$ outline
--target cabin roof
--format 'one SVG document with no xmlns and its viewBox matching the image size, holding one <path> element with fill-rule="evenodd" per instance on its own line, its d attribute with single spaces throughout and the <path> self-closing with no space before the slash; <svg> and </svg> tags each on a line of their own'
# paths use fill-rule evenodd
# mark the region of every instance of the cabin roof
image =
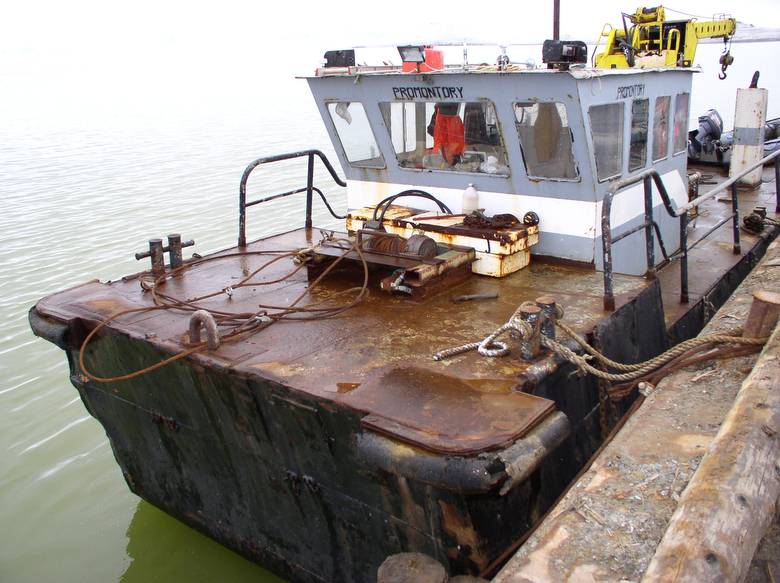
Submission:
<svg viewBox="0 0 780 583">
<path fill-rule="evenodd" d="M 458 75 L 568 75 L 575 79 L 584 79 L 615 76 L 634 76 L 657 72 L 700 73 L 700 67 L 682 68 L 677 67 L 606 69 L 586 67 L 571 68 L 567 71 L 543 68 L 527 69 L 512 69 L 501 72 L 495 65 L 485 66 L 470 65 L 466 67 L 460 66 L 448 67 L 440 71 L 422 72 L 404 72 L 400 66 L 377 66 L 357 65 L 359 66 L 318 68 L 314 75 L 297 76 L 298 79 L 314 79 L 326 77 L 345 77 L 368 76 L 393 77 L 439 76 Z"/>
</svg>

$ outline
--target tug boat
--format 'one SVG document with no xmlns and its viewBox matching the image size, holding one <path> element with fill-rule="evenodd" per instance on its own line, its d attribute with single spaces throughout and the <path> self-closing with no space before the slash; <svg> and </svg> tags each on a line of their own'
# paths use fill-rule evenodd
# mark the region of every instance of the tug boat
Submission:
<svg viewBox="0 0 780 583">
<path fill-rule="evenodd" d="M 610 400 L 608 383 L 579 371 L 549 340 L 581 355 L 582 347 L 553 327 L 556 317 L 613 360 L 634 364 L 698 333 L 778 233 L 769 220 L 751 233 L 740 233 L 738 205 L 754 204 L 760 194 L 740 193 L 728 206 L 697 190 L 699 176 L 686 165 L 692 68 L 587 68 L 583 43 L 557 41 L 545 45 L 546 69 L 522 68 L 500 58 L 497 66 L 445 65 L 433 47 L 399 47 L 404 66 L 356 66 L 352 51 L 329 51 L 326 64 L 307 80 L 346 179 L 318 149 L 265 157 L 251 162 L 240 181 L 238 245 L 213 254 L 184 259 L 181 236 L 150 240 L 151 269 L 113 281 L 94 281 L 42 298 L 29 313 L 33 331 L 66 351 L 73 383 L 90 413 L 103 425 L 130 490 L 164 511 L 291 581 L 358 582 L 375 580 L 378 566 L 391 554 L 422 552 L 445 564 L 451 574 L 491 575 L 511 556 L 632 405 L 635 388 Z M 251 208 L 279 196 L 305 196 L 304 225 L 299 229 L 258 239 L 249 236 Z M 294 158 L 308 161 L 304 187 L 250 201 L 246 187 L 254 168 Z M 347 189 L 347 214 L 338 216 L 315 181 L 315 162 Z M 341 231 L 317 229 L 311 208 L 322 201 L 344 225 Z"/>
</svg>

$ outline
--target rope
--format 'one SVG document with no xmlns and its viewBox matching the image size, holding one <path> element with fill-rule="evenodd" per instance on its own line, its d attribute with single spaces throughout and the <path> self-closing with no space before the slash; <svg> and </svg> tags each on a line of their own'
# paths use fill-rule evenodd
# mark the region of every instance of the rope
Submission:
<svg viewBox="0 0 780 583">
<path fill-rule="evenodd" d="M 530 337 L 533 332 L 532 326 L 528 323 L 519 319 L 519 313 L 521 305 L 507 322 L 486 337 L 481 341 L 466 344 L 456 347 L 443 350 L 436 353 L 433 357 L 434 361 L 439 361 L 474 350 L 477 350 L 482 356 L 491 357 L 500 357 L 505 356 L 510 353 L 510 348 L 508 344 L 503 342 L 497 341 L 497 338 L 507 332 L 516 332 L 521 338 Z"/>
<path fill-rule="evenodd" d="M 474 70 L 481 72 L 517 72 L 526 71 L 532 68 L 525 63 L 508 63 L 503 70 L 497 65 L 485 64 L 474 67 Z"/>
<path fill-rule="evenodd" d="M 542 345 L 555 352 L 581 370 L 594 376 L 612 382 L 626 382 L 639 379 L 660 368 L 669 362 L 691 350 L 707 344 L 738 344 L 754 346 L 759 346 L 765 343 L 768 338 L 745 338 L 728 335 L 711 335 L 691 339 L 680 344 L 652 359 L 635 365 L 621 365 L 621 367 L 636 367 L 633 371 L 621 373 L 610 373 L 594 367 L 588 362 L 592 356 L 580 356 L 568 348 L 547 337 L 541 337 Z M 607 361 L 614 362 L 599 353 L 596 358 L 602 362 Z"/>
<path fill-rule="evenodd" d="M 718 359 L 734 358 L 758 352 L 763 347 L 750 345 L 728 346 L 720 346 L 714 348 L 710 345 L 703 345 L 680 356 L 651 373 L 640 380 L 652 386 L 656 385 L 667 375 L 691 365 Z M 613 385 L 607 389 L 611 401 L 618 401 L 629 395 L 639 384 L 640 379 L 635 379 L 626 383 Z"/>
<path fill-rule="evenodd" d="M 633 364 L 623 364 L 609 358 L 592 346 L 569 326 L 560 321 L 564 313 L 563 308 L 557 305 L 557 312 L 552 319 L 559 328 L 574 340 L 587 354 L 581 355 L 553 339 L 543 335 L 539 338 L 541 345 L 576 366 L 580 371 L 611 382 L 628 382 L 641 378 L 662 367 L 690 352 L 698 352 L 708 345 L 728 344 L 755 347 L 765 344 L 768 338 L 749 338 L 728 334 L 711 334 L 690 339 L 680 343 L 661 354 L 644 362 Z M 510 350 L 507 344 L 495 340 L 506 331 L 515 331 L 523 339 L 527 339 L 537 332 L 528 323 L 518 319 L 519 308 L 510 319 L 480 342 L 471 343 L 437 352 L 433 357 L 437 362 L 476 349 L 481 355 L 489 357 L 500 357 L 509 354 Z M 617 373 L 600 370 L 589 363 L 591 359 L 596 359 L 607 367 L 622 372 Z M 723 357 L 722 351 L 717 357 Z"/>
<path fill-rule="evenodd" d="M 79 364 L 82 374 L 94 382 L 103 383 L 123 381 L 141 376 L 208 348 L 208 342 L 204 341 L 193 345 L 180 352 L 149 366 L 126 374 L 109 377 L 102 377 L 90 371 L 85 364 L 85 351 L 97 334 L 110 323 L 120 317 L 134 313 L 144 313 L 159 310 L 172 310 L 186 313 L 204 310 L 211 314 L 219 327 L 227 328 L 226 333 L 219 335 L 222 343 L 232 342 L 251 336 L 277 322 L 287 320 L 318 320 L 334 317 L 358 305 L 367 294 L 369 271 L 361 246 L 346 239 L 339 239 L 326 236 L 322 242 L 345 243 L 344 252 L 338 257 L 300 294 L 287 306 L 258 305 L 260 309 L 254 312 L 233 312 L 203 307 L 198 302 L 224 294 L 231 298 L 234 289 L 250 286 L 269 285 L 287 280 L 303 268 L 312 249 L 289 251 L 265 251 L 230 253 L 201 259 L 186 264 L 152 280 L 140 279 L 141 287 L 151 294 L 154 306 L 122 310 L 107 317 L 88 333 L 81 345 L 79 353 Z M 233 257 L 245 257 L 249 255 L 277 255 L 234 285 L 192 299 L 185 300 L 160 292 L 161 288 L 169 277 L 181 274 L 197 265 Z M 326 276 L 353 250 L 357 253 L 363 268 L 363 282 L 359 288 L 352 288 L 332 294 L 326 299 L 314 302 L 304 307 L 297 307 L 298 303 L 315 289 Z M 257 282 L 252 281 L 255 276 L 271 265 L 285 258 L 291 258 L 296 265 L 292 271 L 277 279 Z M 359 291 L 353 300 L 343 306 L 319 307 L 336 297 L 357 290 Z M 278 310 L 271 314 L 268 310 Z"/>
<path fill-rule="evenodd" d="M 587 353 L 609 367 L 618 371 L 640 373 L 640 377 L 646 373 L 656 369 L 693 348 L 707 344 L 735 344 L 760 346 L 766 342 L 767 338 L 745 338 L 740 336 L 725 334 L 716 334 L 701 336 L 684 341 L 663 353 L 642 363 L 632 364 L 622 364 L 607 357 L 593 347 L 566 324 L 556 320 L 556 325 L 579 344 Z M 607 380 L 631 380 L 629 379 L 612 379 L 602 376 Z M 586 358 L 576 355 L 579 360 Z M 541 343 L 545 343 L 544 337 Z"/>
</svg>

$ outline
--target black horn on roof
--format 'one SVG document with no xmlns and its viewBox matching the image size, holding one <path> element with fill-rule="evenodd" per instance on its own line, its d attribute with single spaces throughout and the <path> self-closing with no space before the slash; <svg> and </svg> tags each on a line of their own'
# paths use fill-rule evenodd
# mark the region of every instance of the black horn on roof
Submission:
<svg viewBox="0 0 780 583">
<path fill-rule="evenodd" d="M 343 50 L 335 50 L 327 51 L 324 55 L 326 68 L 333 67 L 346 67 L 355 66 L 355 53 L 354 49 L 347 49 Z"/>
</svg>

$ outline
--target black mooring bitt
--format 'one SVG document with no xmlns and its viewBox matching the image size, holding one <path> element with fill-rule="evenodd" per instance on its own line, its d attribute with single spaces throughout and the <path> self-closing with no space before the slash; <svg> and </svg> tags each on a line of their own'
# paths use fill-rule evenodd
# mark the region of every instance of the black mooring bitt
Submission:
<svg viewBox="0 0 780 583">
<path fill-rule="evenodd" d="M 168 245 L 163 247 L 162 239 L 156 238 L 149 240 L 149 251 L 135 253 L 135 259 L 140 260 L 147 257 L 151 257 L 151 270 L 156 275 L 160 275 L 165 272 L 164 253 L 168 252 L 170 259 L 170 268 L 175 269 L 179 267 L 183 264 L 183 256 L 182 249 L 195 245 L 194 239 L 182 242 L 180 233 L 168 234 Z"/>
<path fill-rule="evenodd" d="M 169 234 L 168 238 L 169 260 L 171 269 L 175 269 L 181 266 L 183 261 L 182 250 L 183 245 L 180 234 Z"/>
<path fill-rule="evenodd" d="M 526 360 L 533 360 L 538 356 L 541 344 L 540 332 L 539 331 L 542 315 L 542 308 L 537 305 L 530 304 L 521 306 L 519 315 L 521 320 L 531 325 L 533 332 L 529 337 L 523 337 L 520 343 L 520 347 L 522 358 Z"/>
<path fill-rule="evenodd" d="M 149 255 L 151 258 L 151 262 L 152 272 L 156 275 L 163 274 L 165 269 L 164 264 L 164 256 L 162 239 L 155 238 L 149 240 Z"/>
<path fill-rule="evenodd" d="M 542 322 L 540 327 L 540 331 L 542 335 L 554 340 L 555 340 L 555 321 L 557 308 L 555 298 L 551 296 L 543 296 L 536 298 L 535 303 L 541 310 Z"/>
</svg>

